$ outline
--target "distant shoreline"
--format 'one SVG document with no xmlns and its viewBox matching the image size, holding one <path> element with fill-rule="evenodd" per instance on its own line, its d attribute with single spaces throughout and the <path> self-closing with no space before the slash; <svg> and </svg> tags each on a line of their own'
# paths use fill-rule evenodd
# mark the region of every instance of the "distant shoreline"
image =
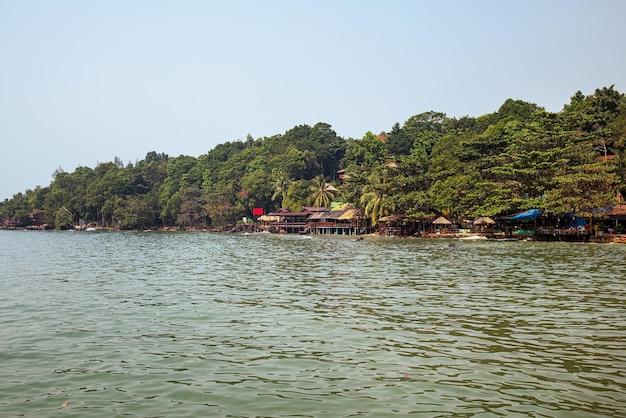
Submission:
<svg viewBox="0 0 626 418">
<path fill-rule="evenodd" d="M 478 240 L 501 241 L 526 241 L 549 242 L 578 242 L 601 243 L 617 243 L 626 244 L 626 235 L 618 234 L 605 234 L 597 236 L 590 235 L 582 239 L 538 239 L 538 234 L 528 234 L 512 236 L 508 236 L 502 233 L 428 233 L 417 235 L 395 236 L 388 236 L 378 233 L 351 235 L 333 234 L 305 234 L 309 236 L 339 236 L 356 239 L 373 238 L 400 239 L 450 239 L 474 241 Z M 29 231 L 65 231 L 88 232 L 199 232 L 225 234 L 260 233 L 265 231 L 251 228 L 190 228 L 168 227 L 153 229 L 123 229 L 107 227 L 96 227 L 65 229 L 59 230 L 45 226 L 12 227 L 0 226 L 0 230 Z M 303 234 L 271 233 L 273 235 L 291 235 L 295 236 Z"/>
</svg>

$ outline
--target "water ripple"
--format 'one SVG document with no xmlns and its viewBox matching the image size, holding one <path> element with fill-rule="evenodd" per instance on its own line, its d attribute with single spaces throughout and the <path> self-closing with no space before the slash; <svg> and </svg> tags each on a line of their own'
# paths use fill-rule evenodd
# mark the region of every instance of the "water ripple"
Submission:
<svg viewBox="0 0 626 418">
<path fill-rule="evenodd" d="M 626 246 L 559 243 L 365 239 L 263 235 L 220 235 L 197 233 L 93 233 L 0 231 L 1 256 L 0 273 L 0 405 L 4 416 L 56 416 L 60 415 L 97 417 L 274 416 L 327 417 L 370 416 L 479 416 L 614 417 L 626 415 L 626 267 L 614 261 L 624 259 Z"/>
</svg>

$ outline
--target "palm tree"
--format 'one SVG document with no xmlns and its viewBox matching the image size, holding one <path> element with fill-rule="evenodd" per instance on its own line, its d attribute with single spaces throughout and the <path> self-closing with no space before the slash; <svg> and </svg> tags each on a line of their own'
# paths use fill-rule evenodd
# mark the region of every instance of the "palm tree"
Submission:
<svg viewBox="0 0 626 418">
<path fill-rule="evenodd" d="M 285 200 L 287 196 L 289 188 L 292 182 L 292 180 L 284 170 L 280 169 L 273 172 L 273 183 L 274 193 L 272 196 L 272 202 L 281 195 L 281 205 Z"/>
<path fill-rule="evenodd" d="M 307 199 L 308 203 L 313 205 L 315 207 L 326 207 L 330 206 L 331 201 L 335 199 L 335 194 L 336 189 L 330 184 L 325 182 L 324 176 L 321 174 L 312 179 L 312 185 L 308 188 L 311 192 Z"/>
<path fill-rule="evenodd" d="M 393 204 L 389 201 L 389 196 L 387 192 L 389 186 L 383 183 L 378 173 L 372 173 L 368 178 L 369 184 L 364 185 L 362 191 L 363 193 L 360 199 L 361 203 L 365 205 L 364 210 L 366 216 L 370 217 L 373 227 L 378 222 L 379 218 L 390 213 L 394 208 Z"/>
</svg>

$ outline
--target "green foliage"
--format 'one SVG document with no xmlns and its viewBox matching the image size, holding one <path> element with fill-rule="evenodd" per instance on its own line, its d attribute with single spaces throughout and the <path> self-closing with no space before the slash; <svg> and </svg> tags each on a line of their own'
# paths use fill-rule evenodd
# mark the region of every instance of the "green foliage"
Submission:
<svg viewBox="0 0 626 418">
<path fill-rule="evenodd" d="M 326 182 L 324 176 L 321 174 L 312 179 L 309 189 L 310 193 L 307 199 L 308 204 L 312 205 L 317 208 L 322 207 L 330 208 L 330 204 L 335 198 L 335 194 L 330 184 Z"/>
<path fill-rule="evenodd" d="M 373 224 L 386 214 L 402 214 L 412 220 L 419 220 L 440 212 L 454 217 L 499 216 L 534 207 L 556 215 L 568 212 L 589 212 L 594 208 L 615 204 L 617 195 L 626 195 L 626 98 L 612 86 L 602 88 L 587 96 L 577 91 L 561 112 L 551 113 L 532 103 L 508 98 L 496 112 L 476 117 L 449 118 L 443 113 L 431 111 L 418 114 L 392 126 L 390 132 L 379 135 L 368 132 L 360 139 L 344 139 L 338 136 L 329 124 L 300 125 L 271 137 L 221 143 L 200 157 L 184 156 L 173 157 L 150 150 L 143 160 L 125 166 L 118 157 L 111 162 L 98 163 L 95 168 L 79 167 L 71 173 L 56 169 L 50 185 L 19 193 L 0 203 L 0 224 L 7 227 L 22 227 L 44 223 L 66 229 L 81 222 L 131 229 L 167 227 L 196 228 L 213 227 L 224 228 L 251 214 L 255 206 L 272 212 L 282 206 L 297 211 L 304 205 L 327 206 L 336 199 L 363 207 Z M 336 181 L 338 190 L 330 189 L 327 184 Z M 344 174 L 340 182 L 337 173 L 341 168 Z"/>
<path fill-rule="evenodd" d="M 409 154 L 413 145 L 414 140 L 404 129 L 403 130 L 397 122 L 392 128 L 391 132 L 387 136 L 387 151 L 391 156 L 398 157 Z"/>
<path fill-rule="evenodd" d="M 181 201 L 179 213 L 176 222 L 180 227 L 187 228 L 202 227 L 206 226 L 207 214 L 201 191 L 199 188 L 188 188 L 180 191 L 180 195 Z"/>
<path fill-rule="evenodd" d="M 274 169 L 272 172 L 272 185 L 274 192 L 271 198 L 272 202 L 273 201 L 280 197 L 282 203 L 286 200 L 288 195 L 289 189 L 293 180 L 289 176 L 284 169 Z"/>
<path fill-rule="evenodd" d="M 292 211 L 299 211 L 307 203 L 307 198 L 310 194 L 309 190 L 311 182 L 306 180 L 296 180 L 290 183 L 290 184 L 286 198 L 282 201 L 282 207 L 286 208 Z"/>
<path fill-rule="evenodd" d="M 360 203 L 364 206 L 364 215 L 370 218 L 372 225 L 376 225 L 380 218 L 391 213 L 395 208 L 393 201 L 390 197 L 391 194 L 390 185 L 383 181 L 383 176 L 377 172 L 373 172 L 368 178 L 368 182 L 363 188 Z"/>
<path fill-rule="evenodd" d="M 342 162 L 345 167 L 351 164 L 365 167 L 371 169 L 379 165 L 384 162 L 386 155 L 386 149 L 385 144 L 379 137 L 368 131 L 360 141 L 353 141 L 349 143 L 346 150 L 346 154 Z"/>
</svg>

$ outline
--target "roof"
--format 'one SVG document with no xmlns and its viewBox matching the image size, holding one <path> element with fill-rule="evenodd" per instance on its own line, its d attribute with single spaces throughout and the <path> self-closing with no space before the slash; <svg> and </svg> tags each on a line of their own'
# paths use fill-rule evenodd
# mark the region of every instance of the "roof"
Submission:
<svg viewBox="0 0 626 418">
<path fill-rule="evenodd" d="M 529 210 L 522 212 L 509 216 L 504 217 L 504 219 L 513 220 L 533 220 L 540 216 L 541 216 L 541 211 L 537 209 L 529 209 Z"/>
<path fill-rule="evenodd" d="M 264 222 L 275 222 L 279 221 L 279 217 L 277 216 L 263 215 L 259 217 L 258 216 L 257 221 Z"/>
<path fill-rule="evenodd" d="M 351 220 L 353 219 L 362 217 L 361 211 L 359 209 L 351 208 L 346 210 L 339 216 L 338 220 Z"/>
<path fill-rule="evenodd" d="M 330 211 L 320 212 L 314 213 L 309 216 L 309 220 L 319 220 L 323 219 L 336 220 L 351 220 L 357 218 L 361 216 L 361 210 L 350 207 L 344 208 Z"/>
<path fill-rule="evenodd" d="M 310 211 L 299 211 L 301 212 L 297 212 L 283 213 L 279 215 L 286 218 L 289 217 L 307 217 L 312 214 L 311 213 Z M 274 214 L 270 214 L 268 215 L 272 215 Z"/>
<path fill-rule="evenodd" d="M 491 225 L 496 224 L 496 221 L 488 217 L 480 217 L 473 222 L 474 225 Z"/>
<path fill-rule="evenodd" d="M 382 217 L 377 221 L 385 223 L 388 222 L 394 222 L 399 220 L 403 218 L 401 215 L 390 215 Z"/>
<path fill-rule="evenodd" d="M 267 216 L 286 217 L 296 217 L 307 216 L 311 214 L 313 212 L 307 211 L 293 212 L 289 211 L 285 211 L 279 210 L 279 211 L 272 213 L 267 214 Z"/>
<path fill-rule="evenodd" d="M 626 205 L 616 205 L 604 213 L 605 216 L 611 218 L 620 217 L 626 217 Z"/>
<path fill-rule="evenodd" d="M 318 220 L 323 219 L 327 217 L 329 212 L 315 212 L 317 213 L 313 213 L 309 218 L 309 220 Z"/>
<path fill-rule="evenodd" d="M 436 219 L 431 223 L 435 224 L 451 224 L 453 223 L 444 217 L 442 216 Z"/>
<path fill-rule="evenodd" d="M 335 211 L 331 211 L 330 214 L 328 214 L 326 218 L 329 219 L 334 220 L 338 220 L 343 213 L 345 211 L 341 210 L 337 210 Z"/>
<path fill-rule="evenodd" d="M 596 157 L 595 160 L 598 161 L 604 160 L 604 161 L 616 159 L 615 158 L 618 156 L 614 154 L 610 154 L 608 155 L 601 155 Z"/>
</svg>

